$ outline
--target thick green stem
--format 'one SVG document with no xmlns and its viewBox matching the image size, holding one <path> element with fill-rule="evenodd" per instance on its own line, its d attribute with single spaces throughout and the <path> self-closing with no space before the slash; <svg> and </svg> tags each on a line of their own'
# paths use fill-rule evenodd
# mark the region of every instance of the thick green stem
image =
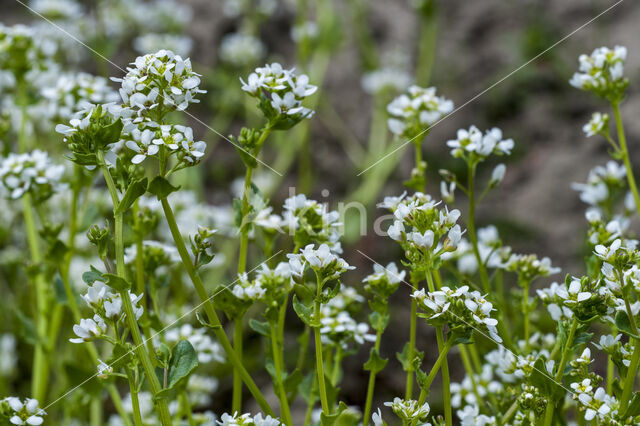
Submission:
<svg viewBox="0 0 640 426">
<path fill-rule="evenodd" d="M 476 206 L 474 188 L 476 165 L 474 164 L 470 164 L 468 170 L 468 182 L 469 212 L 467 224 L 467 228 L 472 245 L 473 251 L 477 262 L 484 293 L 489 293 L 491 289 L 486 266 L 479 252 L 478 243 L 475 226 L 475 210 Z"/>
<path fill-rule="evenodd" d="M 640 363 L 640 340 L 632 338 L 635 342 L 635 345 L 625 379 L 624 380 L 622 395 L 620 399 L 621 403 L 620 409 L 623 414 L 626 410 L 630 401 L 633 388 Z M 638 335 L 638 331 L 632 309 L 627 297 L 624 297 L 626 311 L 630 321 L 632 330 L 636 336 Z M 624 281 L 622 273 L 620 271 L 620 279 L 623 286 L 624 286 Z"/>
<path fill-rule="evenodd" d="M 423 405 L 428 394 L 427 388 L 428 389 L 435 378 L 438 371 L 442 366 L 443 370 L 446 365 L 446 357 L 448 352 L 453 345 L 453 340 L 447 340 L 446 343 L 441 341 L 442 328 L 439 326 L 437 330 L 438 342 L 443 345 L 439 349 L 439 356 L 428 374 L 424 384 L 422 386 L 418 401 L 418 406 Z M 447 425 L 451 425 L 451 415 L 450 396 L 448 399 L 445 394 L 445 417 Z M 449 411 L 449 415 L 447 417 L 447 410 Z M 442 370 L 444 380 L 444 369 L 443 372 Z M 447 371 L 447 377 L 448 375 L 448 369 Z"/>
<path fill-rule="evenodd" d="M 204 309 L 214 333 L 224 350 L 233 367 L 239 371 L 243 381 L 263 411 L 271 416 L 275 416 L 273 411 L 236 354 L 223 329 L 219 318 L 216 312 L 211 298 L 208 294 L 201 279 L 194 266 L 179 229 L 172 209 L 166 198 L 161 200 L 164 213 L 176 247 L 181 257 L 182 262 L 190 278 L 199 297 L 203 303 Z"/>
<path fill-rule="evenodd" d="M 185 389 L 180 392 L 179 398 L 180 398 L 181 409 L 186 416 L 189 426 L 198 426 L 194 419 L 192 412 L 192 408 L 189 402 L 188 396 Z"/>
<path fill-rule="evenodd" d="M 140 409 L 137 384 L 135 380 L 134 376 L 130 368 L 126 367 L 126 374 L 129 382 L 132 405 L 132 408 L 135 426 L 142 426 L 143 424 Z"/>
<path fill-rule="evenodd" d="M 554 378 L 555 382 L 561 382 L 562 378 L 564 374 L 564 370 L 572 347 L 572 343 L 578 326 L 578 321 L 574 318 L 572 322 L 568 336 L 562 353 L 560 362 Z M 547 406 L 545 413 L 544 422 L 544 426 L 551 426 L 553 420 L 553 416 L 555 408 L 556 401 L 550 401 Z"/>
<path fill-rule="evenodd" d="M 234 319 L 233 328 L 233 347 L 240 363 L 243 363 L 243 329 L 244 315 L 242 314 Z M 233 380 L 232 407 L 233 412 L 241 412 L 242 406 L 242 378 L 237 369 L 234 369 Z"/>
<path fill-rule="evenodd" d="M 277 325 L 273 324 L 271 326 L 271 339 L 272 349 L 276 379 L 276 387 L 280 404 L 280 411 L 281 417 L 285 424 L 286 425 L 293 425 L 290 412 L 286 391 L 282 379 L 283 369 L 281 356 L 282 350 L 279 344 Z"/>
<path fill-rule="evenodd" d="M 368 425 L 370 416 L 375 385 L 376 372 L 372 370 L 370 374 L 367 390 L 364 412 L 363 413 L 363 425 Z M 380 346 L 382 333 L 379 330 L 376 334 L 375 351 L 379 353 Z"/>
<path fill-rule="evenodd" d="M 624 129 L 619 108 L 619 104 L 613 101 L 612 106 L 614 114 L 618 136 L 618 140 L 622 157 L 626 170 L 627 179 L 629 187 L 633 195 L 638 216 L 640 219 L 640 197 L 634 176 L 629 156 Z"/>
<path fill-rule="evenodd" d="M 319 322 L 320 324 L 320 316 L 321 304 L 319 300 L 322 292 L 322 284 L 319 274 L 317 277 L 317 292 L 316 299 L 314 303 L 314 318 L 315 326 L 313 327 L 314 332 L 316 359 L 316 369 L 319 387 L 320 396 L 323 413 L 326 415 L 331 415 L 331 409 L 328 402 L 325 380 L 323 357 L 323 350 Z"/>
<path fill-rule="evenodd" d="M 134 349 L 137 356 L 143 367 L 153 394 L 157 395 L 162 389 L 151 360 L 146 350 L 132 305 L 128 290 L 123 290 L 119 292 L 120 294 L 123 308 L 128 326 L 135 345 Z M 126 273 L 124 257 L 123 212 L 116 212 L 120 201 L 115 183 L 104 161 L 104 157 L 102 152 L 98 150 L 98 159 L 106 181 L 113 203 L 115 230 L 115 249 L 117 270 L 117 275 L 126 280 Z M 166 426 L 172 423 L 168 408 L 168 404 L 166 398 L 162 398 L 157 400 L 156 404 L 162 424 Z"/>
<path fill-rule="evenodd" d="M 405 397 L 406 400 L 410 400 L 412 398 L 413 388 L 413 376 L 414 374 L 412 361 L 414 356 L 415 348 L 416 335 L 417 321 L 417 302 L 415 298 L 412 298 L 411 303 L 410 334 L 409 338 L 408 357 L 409 362 L 408 367 L 406 382 Z"/>
</svg>

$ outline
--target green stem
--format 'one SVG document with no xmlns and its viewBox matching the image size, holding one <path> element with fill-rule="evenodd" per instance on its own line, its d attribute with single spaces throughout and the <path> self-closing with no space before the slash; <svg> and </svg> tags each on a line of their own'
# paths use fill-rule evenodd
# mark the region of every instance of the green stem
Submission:
<svg viewBox="0 0 640 426">
<path fill-rule="evenodd" d="M 216 312 L 211 298 L 208 294 L 201 279 L 196 270 L 193 264 L 179 229 L 172 209 L 166 198 L 161 200 L 163 210 L 175 244 L 185 268 L 203 305 L 204 309 L 214 333 L 224 350 L 233 367 L 239 371 L 243 381 L 265 414 L 275 416 L 275 414 L 236 354 L 223 329 L 219 318 Z"/>
<path fill-rule="evenodd" d="M 240 363 L 243 363 L 243 326 L 244 314 L 241 314 L 234 319 L 233 330 L 233 347 Z M 241 412 L 242 402 L 242 378 L 236 369 L 234 368 L 233 381 L 232 408 L 233 412 Z"/>
<path fill-rule="evenodd" d="M 151 360 L 146 350 L 140 331 L 130 298 L 128 290 L 121 290 L 120 293 L 123 308 L 129 329 L 135 345 L 134 350 L 142 365 L 150 385 L 153 394 L 157 395 L 162 389 Z M 115 183 L 106 165 L 102 151 L 98 151 L 97 157 L 102 169 L 104 177 L 111 195 L 113 205 L 115 228 L 115 248 L 117 271 L 117 275 L 126 280 L 126 272 L 124 258 L 123 213 L 117 213 L 117 208 L 120 202 Z M 156 404 L 162 424 L 166 426 L 172 423 L 168 408 L 168 404 L 166 398 L 162 398 L 157 400 Z"/>
<path fill-rule="evenodd" d="M 616 123 L 619 143 L 623 161 L 626 169 L 626 173 L 629 187 L 633 195 L 637 212 L 640 219 L 640 198 L 634 176 L 629 156 L 624 129 L 619 108 L 619 104 L 613 101 L 612 106 Z"/>
<path fill-rule="evenodd" d="M 505 414 L 502 416 L 500 424 L 505 425 L 507 424 L 516 413 L 518 409 L 519 405 L 518 400 L 517 398 L 511 405 Z"/>
<path fill-rule="evenodd" d="M 367 390 L 365 406 L 363 414 L 363 425 L 368 425 L 371 411 L 373 397 L 375 385 L 376 372 L 373 369 L 370 373 L 368 385 Z M 374 347 L 376 352 L 379 353 L 380 346 L 382 333 L 379 330 L 376 334 L 376 339 Z"/>
<path fill-rule="evenodd" d="M 625 379 L 624 378 L 623 390 L 621 398 L 620 412 L 624 413 L 626 410 L 630 401 L 636 376 L 640 365 L 640 340 L 633 338 L 635 342 L 635 345 Z M 629 316 L 633 332 L 638 336 L 638 331 L 636 325 L 634 316 L 629 302 L 626 297 L 624 297 L 627 314 Z"/>
<path fill-rule="evenodd" d="M 45 342 L 51 336 L 47 336 L 47 289 L 43 274 L 39 271 L 34 275 L 35 285 L 36 309 L 36 327 L 38 339 L 36 343 L 33 360 L 32 397 L 40 401 L 44 401 L 48 379 L 48 358 L 46 354 Z M 31 196 L 28 192 L 23 197 L 23 214 L 28 243 L 30 251 L 32 263 L 39 268 L 42 260 L 39 244 L 39 240 L 34 217 Z"/>
<path fill-rule="evenodd" d="M 563 376 L 565 367 L 571 350 L 572 344 L 578 325 L 578 321 L 574 318 L 572 322 L 565 346 L 562 353 L 560 362 L 554 378 L 555 382 L 560 382 Z M 553 420 L 553 416 L 555 408 L 555 401 L 550 401 L 547 406 L 545 413 L 544 422 L 544 426 L 551 426 Z"/>
<path fill-rule="evenodd" d="M 340 366 L 342 359 L 342 346 L 338 345 L 337 347 L 335 356 L 333 362 L 334 362 L 331 379 L 331 382 L 334 387 L 337 385 L 339 377 L 340 370 Z"/>
<path fill-rule="evenodd" d="M 435 58 L 437 33 L 437 20 L 436 5 L 434 0 L 427 0 L 422 8 L 420 21 L 421 29 L 418 52 L 418 60 L 416 72 L 416 83 L 424 87 L 428 86 L 431 79 L 431 74 Z"/>
<path fill-rule="evenodd" d="M 476 165 L 474 164 L 470 164 L 468 170 L 468 182 L 469 214 L 467 224 L 467 228 L 472 245 L 473 251 L 476 258 L 484 293 L 490 293 L 491 289 L 486 266 L 483 261 L 479 252 L 478 243 L 475 226 L 475 210 L 476 206 L 474 188 Z"/>
<path fill-rule="evenodd" d="M 135 222 L 135 227 L 134 236 L 136 248 L 136 256 L 135 260 L 136 270 L 136 293 L 143 296 L 139 303 L 145 307 L 142 315 L 143 331 L 146 336 L 150 337 L 151 333 L 148 310 L 147 298 L 151 296 L 145 292 L 146 288 L 144 276 L 144 266 L 143 257 L 144 253 L 143 240 L 143 236 L 141 232 L 138 215 L 139 211 L 138 204 L 138 200 L 135 200 L 133 208 L 133 214 Z M 153 353 L 154 351 L 152 339 L 146 339 L 148 353 Z"/>
<path fill-rule="evenodd" d="M 323 357 L 323 352 L 320 329 L 319 325 L 313 326 L 314 332 L 315 345 L 316 359 L 316 369 L 319 387 L 320 396 L 323 413 L 326 415 L 331 415 L 331 409 L 329 406 L 327 396 L 325 381 Z M 319 275 L 317 278 L 317 295 L 316 300 L 314 303 L 314 320 L 316 324 L 320 324 L 320 313 L 321 305 L 319 299 L 322 292 L 322 285 Z"/>
<path fill-rule="evenodd" d="M 129 382 L 132 405 L 132 408 L 135 426 L 143 426 L 142 419 L 140 409 L 137 384 L 135 380 L 134 376 L 130 368 L 126 367 L 126 374 Z"/>
<path fill-rule="evenodd" d="M 92 426 L 102 426 L 102 410 L 101 401 L 98 399 L 92 399 L 90 405 L 90 421 Z"/>
<path fill-rule="evenodd" d="M 446 367 L 446 356 L 448 352 L 453 345 L 454 340 L 450 339 L 445 342 L 447 343 L 442 342 L 442 346 L 439 350 L 439 356 L 429 372 L 421 390 L 418 401 L 418 406 L 424 405 L 427 395 L 427 391 L 434 379 L 439 369 Z M 438 340 L 440 345 L 442 327 L 438 327 L 437 332 Z M 447 417 L 447 425 L 451 425 L 451 414 Z M 450 403 L 450 398 L 448 398 L 449 402 L 449 411 L 451 410 Z M 445 416 L 447 412 L 447 408 L 445 405 Z M 447 404 L 447 400 L 445 396 L 445 404 Z M 444 377 L 444 369 L 443 371 L 443 379 Z"/>
<path fill-rule="evenodd" d="M 528 280 L 522 282 L 523 293 L 522 302 L 522 312 L 524 316 L 524 331 L 525 345 L 527 352 L 530 348 L 530 344 L 529 340 L 530 336 L 530 330 L 529 307 L 529 302 L 528 300 L 530 283 Z"/>
<path fill-rule="evenodd" d="M 189 402 L 187 394 L 185 390 L 184 390 L 180 392 L 180 401 L 182 408 L 183 411 L 186 415 L 188 422 L 189 426 L 197 426 L 197 424 L 194 419 L 193 416 L 192 412 L 192 408 Z"/>
<path fill-rule="evenodd" d="M 280 413 L 285 425 L 293 425 L 290 412 L 286 391 L 282 379 L 283 368 L 282 364 L 281 355 L 282 352 L 279 343 L 277 324 L 271 324 L 271 340 L 273 357 L 276 377 L 276 388 L 280 402 Z"/>
<path fill-rule="evenodd" d="M 441 368 L 442 372 L 443 392 L 445 420 L 447 426 L 452 426 L 452 413 L 450 387 L 450 379 L 448 365 L 445 352 Z M 436 336 L 438 349 L 441 353 L 445 347 L 447 352 L 453 343 L 453 340 L 448 340 L 445 344 L 444 337 L 444 332 L 443 327 L 436 327 Z M 430 269 L 428 269 L 425 275 L 426 275 L 428 287 L 430 292 L 435 291 L 435 287 L 432 274 Z M 423 402 L 418 405 L 422 405 Z"/>
<path fill-rule="evenodd" d="M 412 363 L 411 361 L 414 357 L 416 337 L 417 319 L 417 303 L 416 299 L 412 297 L 411 304 L 410 333 L 409 340 L 408 357 L 409 363 L 407 373 L 405 395 L 405 399 L 409 401 L 412 397 L 413 389 L 413 377 L 414 373 Z M 415 286 L 413 288 L 415 291 Z"/>
<path fill-rule="evenodd" d="M 241 230 L 241 239 L 238 258 L 238 274 L 245 273 L 247 260 L 248 244 L 249 224 L 243 223 Z M 242 383 L 243 381 L 241 372 L 236 368 L 234 368 L 233 381 L 232 408 L 234 412 L 241 412 L 242 402 Z M 254 168 L 247 165 L 245 176 L 242 204 L 242 215 L 243 221 L 246 219 L 250 209 L 249 198 L 251 191 L 251 181 Z M 243 328 L 243 322 L 241 317 L 234 322 L 234 349 L 238 357 L 239 363 L 242 364 L 243 352 L 242 342 Z M 267 126 L 263 131 L 259 139 L 256 144 L 256 148 L 253 155 L 257 157 L 264 142 L 272 130 Z"/>
</svg>

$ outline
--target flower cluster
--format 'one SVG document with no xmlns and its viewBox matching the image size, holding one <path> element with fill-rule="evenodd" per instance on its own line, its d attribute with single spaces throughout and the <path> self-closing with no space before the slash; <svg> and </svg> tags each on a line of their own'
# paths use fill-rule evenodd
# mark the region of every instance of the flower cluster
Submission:
<svg viewBox="0 0 640 426">
<path fill-rule="evenodd" d="M 369 325 L 363 322 L 358 322 L 353 318 L 352 313 L 364 303 L 364 297 L 358 294 L 354 288 L 342 286 L 338 295 L 330 300 L 321 307 L 320 316 L 320 331 L 322 335 L 323 344 L 330 345 L 341 345 L 346 350 L 348 343 L 352 341 L 361 346 L 365 341 L 372 342 L 376 339 L 375 335 L 369 333 Z"/>
<path fill-rule="evenodd" d="M 262 42 L 254 36 L 244 33 L 233 33 L 225 36 L 222 40 L 220 47 L 220 58 L 224 61 L 236 67 L 243 67 L 254 63 L 261 59 L 265 53 L 265 48 Z"/>
<path fill-rule="evenodd" d="M 23 81 L 34 83 L 42 76 L 42 72 L 56 67 L 51 57 L 56 53 L 56 45 L 42 37 L 38 37 L 32 28 L 24 25 L 6 26 L 0 22 L 0 71 L 0 88 L 5 87 L 14 88 L 18 82 Z"/>
<path fill-rule="evenodd" d="M 511 254 L 504 264 L 504 269 L 511 272 L 517 273 L 521 282 L 530 282 L 538 277 L 544 277 L 561 272 L 560 268 L 552 266 L 550 258 L 546 257 L 539 259 L 537 255 L 533 254 L 523 255 L 525 254 Z"/>
<path fill-rule="evenodd" d="M 551 317 L 556 321 L 572 318 L 574 313 L 579 319 L 586 321 L 600 315 L 604 315 L 608 312 L 610 303 L 606 296 L 607 292 L 600 287 L 599 283 L 591 280 L 587 277 L 577 278 L 570 278 L 568 277 L 564 284 L 552 283 L 549 288 L 541 289 L 537 290 L 537 294 L 546 305 Z"/>
<path fill-rule="evenodd" d="M 597 166 L 590 170 L 586 183 L 573 183 L 572 188 L 580 193 L 580 199 L 587 204 L 591 206 L 597 207 L 602 211 L 606 211 L 610 210 L 612 201 L 612 196 L 618 192 L 625 186 L 626 170 L 624 166 L 611 160 L 604 166 Z"/>
<path fill-rule="evenodd" d="M 452 101 L 437 95 L 435 87 L 423 88 L 413 85 L 409 87 L 407 94 L 403 94 L 396 98 L 387 106 L 387 110 L 391 118 L 388 119 L 388 126 L 391 132 L 394 134 L 407 139 L 412 139 L 426 132 L 434 124 L 453 111 L 454 105 Z"/>
<path fill-rule="evenodd" d="M 39 150 L 35 150 L 29 153 L 19 154 L 12 153 L 0 160 L 0 193 L 6 197 L 13 199 L 21 198 L 24 194 L 28 193 L 32 195 L 36 201 L 44 201 L 64 186 L 61 182 L 65 169 L 64 165 L 57 165 L 53 163 L 46 152 Z"/>
<path fill-rule="evenodd" d="M 73 330 L 78 337 L 69 340 L 73 343 L 80 343 L 90 341 L 103 337 L 107 329 L 107 324 L 116 324 L 124 319 L 123 304 L 120 293 L 116 293 L 107 285 L 100 281 L 96 281 L 87 289 L 87 293 L 82 296 L 86 303 L 94 310 L 94 318 L 82 319 L 79 324 L 74 325 Z M 145 310 L 142 306 L 138 306 L 138 302 L 142 299 L 143 295 L 136 295 L 129 290 L 128 293 L 136 319 L 140 318 Z"/>
<path fill-rule="evenodd" d="M 503 139 L 502 131 L 498 128 L 493 128 L 487 131 L 483 134 L 476 126 L 472 126 L 468 129 L 461 129 L 457 131 L 456 139 L 447 141 L 447 146 L 451 148 L 451 155 L 456 158 L 462 158 L 469 162 L 474 163 L 481 161 L 493 154 L 498 155 L 510 155 L 514 145 L 513 139 Z"/>
<path fill-rule="evenodd" d="M 125 145 L 135 153 L 131 160 L 132 164 L 139 164 L 150 156 L 157 157 L 162 147 L 166 148 L 171 153 L 175 153 L 179 161 L 185 164 L 191 165 L 197 163 L 202 156 L 203 158 L 206 145 L 205 141 L 195 141 L 192 128 L 180 125 L 161 125 L 157 128 L 134 128 L 127 139 Z"/>
<path fill-rule="evenodd" d="M 320 277 L 324 280 L 336 279 L 342 274 L 348 270 L 356 269 L 349 265 L 345 260 L 333 253 L 327 244 L 320 244 L 316 250 L 315 244 L 309 244 L 301 249 L 299 253 L 287 254 L 292 275 L 294 278 L 302 276 L 307 265 Z"/>
<path fill-rule="evenodd" d="M 574 397 L 580 402 L 581 408 L 584 412 L 584 416 L 585 420 L 590 421 L 597 417 L 597 421 L 609 422 L 618 414 L 619 404 L 618 400 L 613 396 L 607 394 L 604 388 L 599 387 L 594 391 L 590 379 L 584 379 L 583 381 L 571 383 L 571 387 L 574 393 Z"/>
<path fill-rule="evenodd" d="M 626 47 L 616 45 L 613 49 L 602 47 L 596 49 L 589 55 L 583 54 L 579 56 L 579 71 L 574 74 L 569 82 L 572 86 L 585 91 L 590 91 L 600 96 L 615 101 L 621 98 L 628 85 L 628 80 L 623 76 L 624 70 L 624 65 L 627 55 L 627 51 Z"/>
<path fill-rule="evenodd" d="M 285 69 L 278 63 L 272 63 L 255 69 L 248 77 L 246 82 L 241 78 L 242 89 L 250 95 L 258 99 L 260 108 L 269 122 L 270 127 L 276 129 L 287 129 L 298 123 L 301 119 L 311 117 L 313 112 L 301 104 L 309 96 L 316 92 L 317 86 L 309 84 L 309 77 L 304 74 L 297 75 L 294 69 Z"/>
<path fill-rule="evenodd" d="M 295 243 L 301 246 L 314 242 L 327 244 L 333 252 L 340 254 L 342 250 L 339 240 L 340 236 L 339 230 L 342 225 L 338 211 L 330 211 L 326 205 L 307 198 L 303 193 L 287 198 L 284 203 L 282 217 L 279 224 L 276 216 L 270 214 L 259 222 L 257 222 L 261 217 L 260 212 L 254 222 L 258 225 L 264 227 L 277 225 L 285 230 L 292 236 Z"/>
<path fill-rule="evenodd" d="M 495 310 L 490 302 L 478 291 L 469 291 L 469 286 L 462 286 L 454 289 L 444 286 L 439 290 L 432 292 L 427 292 L 423 289 L 415 291 L 411 296 L 417 300 L 419 307 L 427 314 L 421 314 L 428 322 L 434 325 L 448 325 L 451 331 L 459 337 L 469 337 L 474 329 L 486 330 L 492 339 L 498 342 L 502 342 L 496 327 L 498 321 L 491 317 L 491 312 Z"/>
<path fill-rule="evenodd" d="M 435 202 L 430 195 L 418 192 L 406 198 L 404 193 L 398 197 L 387 197 L 377 206 L 389 209 L 394 213 L 394 223 L 389 227 L 387 232 L 390 238 L 400 243 L 405 249 L 407 257 L 416 265 L 423 265 L 427 262 L 436 262 L 442 254 L 456 250 L 464 232 L 456 222 L 460 216 L 460 211 L 456 209 L 449 211 L 446 206 L 442 209 L 438 208 L 440 202 Z"/>
<path fill-rule="evenodd" d="M 43 417 L 47 414 L 43 409 L 39 408 L 39 403 L 36 399 L 28 398 L 23 401 L 16 397 L 8 397 L 0 401 L 0 413 L 6 414 L 9 418 L 9 422 L 13 425 L 22 425 L 37 426 L 43 424 L 44 420 Z"/>
<path fill-rule="evenodd" d="M 136 116 L 150 120 L 154 117 L 175 109 L 184 110 L 191 103 L 198 103 L 196 96 L 204 91 L 198 88 L 200 84 L 200 75 L 193 71 L 190 59 L 185 59 L 169 50 L 161 50 L 155 53 L 138 57 L 127 70 L 127 74 L 121 78 L 112 78 L 112 81 L 121 82 L 120 95 L 124 104 L 135 112 Z"/>
<path fill-rule="evenodd" d="M 221 417 L 217 424 L 221 426 L 280 426 L 280 421 L 268 415 L 265 417 L 260 413 L 254 416 L 248 413 L 241 414 L 235 413 L 231 415 L 225 412 Z"/>
<path fill-rule="evenodd" d="M 424 403 L 423 405 L 419 405 L 418 401 L 414 400 L 405 400 L 397 397 L 391 402 L 385 402 L 384 405 L 390 407 L 396 416 L 402 420 L 404 424 L 411 424 L 410 422 L 416 421 L 423 425 L 427 420 L 430 412 L 430 407 L 428 403 Z"/>
<path fill-rule="evenodd" d="M 49 115 L 57 119 L 64 120 L 70 120 L 76 113 L 90 109 L 93 104 L 99 104 L 112 103 L 118 101 L 119 97 L 117 92 L 110 87 L 107 79 L 82 72 L 77 73 L 65 73 L 58 78 L 54 86 L 44 87 L 41 92 L 43 97 L 49 102 L 48 108 L 50 108 Z"/>
</svg>

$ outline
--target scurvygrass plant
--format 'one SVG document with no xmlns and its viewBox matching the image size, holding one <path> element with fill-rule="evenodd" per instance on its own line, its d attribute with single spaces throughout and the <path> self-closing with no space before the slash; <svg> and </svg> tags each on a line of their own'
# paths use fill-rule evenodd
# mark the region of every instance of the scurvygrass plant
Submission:
<svg viewBox="0 0 640 426">
<path fill-rule="evenodd" d="M 561 271 L 548 256 L 513 252 L 495 225 L 477 226 L 476 210 L 487 194 L 499 188 L 507 172 L 504 163 L 485 171 L 485 164 L 510 155 L 517 144 L 495 127 L 485 131 L 471 124 L 446 140 L 434 140 L 464 167 L 440 171 L 439 194 L 430 193 L 422 144 L 431 127 L 453 112 L 453 102 L 416 84 L 398 67 L 381 68 L 366 33 L 358 43 L 368 71 L 362 83 L 375 98 L 376 117 L 367 153 L 350 148 L 360 160 L 388 152 L 386 126 L 396 141 L 414 144 L 414 165 L 399 196 L 379 196 L 378 190 L 399 159 L 393 158 L 361 183 L 389 221 L 379 236 L 392 261 L 342 243 L 345 213 L 303 193 L 290 192 L 280 207 L 269 199 L 275 188 L 261 190 L 261 173 L 273 171 L 262 154 L 298 135 L 302 140 L 283 151 L 289 164 L 299 148 L 301 188 L 311 187 L 310 127 L 317 109 L 328 108 L 318 100 L 330 50 L 337 44 L 331 1 L 318 3 L 316 21 L 302 13 L 292 31 L 302 69 L 310 68 L 309 75 L 275 61 L 248 71 L 268 53 L 258 35 L 259 24 L 275 10 L 262 0 L 240 30 L 225 37 L 219 54 L 235 84 L 222 89 L 243 105 L 243 125 L 228 138 L 245 170 L 231 207 L 213 206 L 190 189 L 205 190 L 208 146 L 184 117 L 207 95 L 207 74 L 186 57 L 192 43 L 178 32 L 190 19 L 190 10 L 166 0 L 151 11 L 144 2 L 132 2 L 135 14 L 127 14 L 125 3 L 98 4 L 94 25 L 109 27 L 93 42 L 114 48 L 132 38 L 115 17 L 148 31 L 132 43 L 142 54 L 112 80 L 78 71 L 79 58 L 32 27 L 0 25 L 0 136 L 3 140 L 0 175 L 3 282 L 11 282 L 0 313 L 0 423 L 18 425 L 63 424 L 160 425 L 466 425 L 639 424 L 640 394 L 635 384 L 640 363 L 640 252 L 632 230 L 640 212 L 640 199 L 620 111 L 630 82 L 624 75 L 627 49 L 603 47 L 579 58 L 579 71 L 569 80 L 572 86 L 594 94 L 609 105 L 611 112 L 595 112 L 582 129 L 587 137 L 602 137 L 609 146 L 612 160 L 589 171 L 585 182 L 572 185 L 586 205 L 586 272 L 547 282 Z M 34 2 L 35 11 L 68 26 L 83 13 L 73 1 Z M 362 379 L 356 396 L 343 391 L 357 361 Z M 419 83 L 426 83 L 431 68 L 429 52 L 421 51 Z M 389 373 L 399 378 L 391 396 L 378 384 Z M 425 22 L 433 21 L 432 2 L 416 2 Z M 224 1 L 227 16 L 249 7 L 247 2 Z M 394 356 L 388 342 L 406 341 Z M 351 7 L 356 16 L 367 9 L 356 1 Z M 432 42 L 433 32 L 424 31 L 425 46 Z M 466 194 L 466 203 L 455 202 L 459 192 Z M 56 128 L 55 144 L 46 135 Z"/>
</svg>

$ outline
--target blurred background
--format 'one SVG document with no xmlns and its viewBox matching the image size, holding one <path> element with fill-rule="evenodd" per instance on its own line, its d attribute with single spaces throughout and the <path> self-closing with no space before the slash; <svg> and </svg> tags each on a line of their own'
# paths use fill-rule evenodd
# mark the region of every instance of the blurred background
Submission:
<svg viewBox="0 0 640 426">
<path fill-rule="evenodd" d="M 640 162 L 640 98 L 637 94 L 640 65 L 640 5 L 632 0 L 623 2 L 470 103 L 465 103 L 615 3 L 602 0 L 523 1 L 401 0 L 202 0 L 81 2 L 76 8 L 59 7 L 69 2 L 37 1 L 27 4 L 58 26 L 48 23 L 15 0 L 1 0 L 0 21 L 5 24 L 24 23 L 38 25 L 66 46 L 67 60 L 94 74 L 116 76 L 138 55 L 165 47 L 190 58 L 208 93 L 182 117 L 208 145 L 206 160 L 183 177 L 187 186 L 201 194 L 209 203 L 224 209 L 237 194 L 244 168 L 233 146 L 219 135 L 235 134 L 244 125 L 260 124 L 260 115 L 252 100 L 241 91 L 239 77 L 245 78 L 255 67 L 274 60 L 307 75 L 320 88 L 311 101 L 316 116 L 291 131 L 272 136 L 261 159 L 283 176 L 261 167 L 255 182 L 269 196 L 277 211 L 292 189 L 337 208 L 339 202 L 359 201 L 369 208 L 368 225 L 381 213 L 374 206 L 385 196 L 400 194 L 414 164 L 411 144 L 360 174 L 403 141 L 393 141 L 386 124 L 385 105 L 412 83 L 433 87 L 460 108 L 428 132 L 423 144 L 423 155 L 428 164 L 428 192 L 439 198 L 439 169 L 444 168 L 463 174 L 462 163 L 452 159 L 444 143 L 460 128 L 497 126 L 517 143 L 513 156 L 506 158 L 507 174 L 500 188 L 492 192 L 479 208 L 478 224 L 496 224 L 503 241 L 516 251 L 548 256 L 567 273 L 578 275 L 584 271 L 585 235 L 584 205 L 570 183 L 586 181 L 589 169 L 608 160 L 606 143 L 595 138 L 587 140 L 581 130 L 593 111 L 606 111 L 604 104 L 569 86 L 568 80 L 577 67 L 577 56 L 601 46 L 626 45 L 629 51 L 625 73 L 631 81 L 628 98 L 622 107 L 632 157 Z M 407 290 L 401 288 L 395 296 L 392 324 L 383 341 L 382 353 L 393 360 L 379 376 L 374 407 L 400 393 L 405 381 L 393 354 L 400 349 L 408 333 Z M 353 229 L 359 218 L 347 216 L 344 257 L 358 268 L 346 280 L 358 288 L 361 278 L 370 273 L 373 265 L 357 249 L 383 264 L 400 257 L 395 244 L 370 232 L 362 237 Z M 343 394 L 345 402 L 362 406 L 368 374 L 360 369 L 369 352 L 363 348 L 346 361 Z M 430 364 L 437 357 L 429 327 L 421 326 L 418 343 Z M 60 30 L 65 30 L 112 62 L 97 56 Z M 216 413 L 227 407 L 228 397 L 213 399 Z M 453 381 L 464 373 L 453 364 Z M 434 393 L 432 406 L 438 411 L 438 396 Z M 488 163 L 480 172 L 490 174 L 492 167 Z M 460 194 L 459 204 L 463 210 L 467 200 Z M 248 347 L 259 357 L 260 347 Z M 231 388 L 222 386 L 221 396 Z M 269 382 L 266 372 L 260 381 Z"/>
</svg>

